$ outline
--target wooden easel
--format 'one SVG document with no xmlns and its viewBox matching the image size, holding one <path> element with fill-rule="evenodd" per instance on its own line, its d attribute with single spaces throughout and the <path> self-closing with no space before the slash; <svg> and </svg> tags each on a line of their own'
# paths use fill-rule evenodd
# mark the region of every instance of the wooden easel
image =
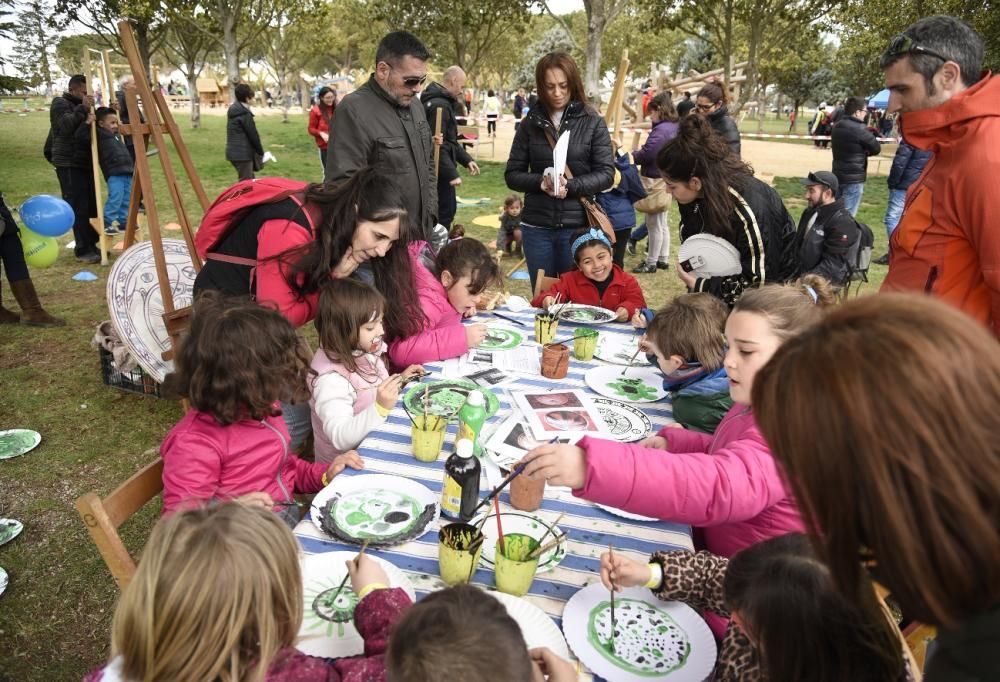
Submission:
<svg viewBox="0 0 1000 682">
<path fill-rule="evenodd" d="M 102 171 L 99 163 L 97 121 L 90 121 L 90 141 L 92 169 L 97 217 L 89 219 L 91 226 L 99 236 L 99 248 L 101 256 L 101 265 L 107 266 L 109 262 L 108 255 L 112 247 L 112 238 L 104 233 L 104 204 L 102 188 Z M 100 61 L 100 69 L 97 73 L 103 82 L 106 96 L 113 96 L 114 91 L 112 84 L 108 50 L 100 51 L 85 46 L 82 53 L 84 69 L 84 73 L 87 79 L 87 86 L 88 94 L 95 95 L 93 86 L 95 73 L 90 53 L 98 54 Z M 96 112 L 96 101 L 91 112 Z"/>
<path fill-rule="evenodd" d="M 136 155 L 134 176 L 124 243 L 125 251 L 135 242 L 140 197 L 145 205 L 146 221 L 164 310 L 163 317 L 167 331 L 171 339 L 171 348 L 162 354 L 164 360 L 172 359 L 181 333 L 187 329 L 190 308 L 175 309 L 171 285 L 167 272 L 158 212 L 145 140 L 146 135 L 152 136 L 170 195 L 194 269 L 200 271 L 202 264 L 194 246 L 192 225 L 188 217 L 166 142 L 169 136 L 204 213 L 210 204 L 165 98 L 158 89 L 153 90 L 148 82 L 131 25 L 126 21 L 120 21 L 118 25 L 122 44 L 135 84 L 124 89 L 124 94 L 131 124 L 122 127 L 123 133 L 131 135 Z M 139 111 L 140 99 L 147 120 L 143 124 Z"/>
</svg>

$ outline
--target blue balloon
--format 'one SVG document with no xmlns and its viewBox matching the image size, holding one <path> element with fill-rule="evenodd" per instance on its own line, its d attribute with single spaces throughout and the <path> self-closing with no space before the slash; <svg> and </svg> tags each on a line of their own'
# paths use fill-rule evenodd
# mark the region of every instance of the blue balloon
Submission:
<svg viewBox="0 0 1000 682">
<path fill-rule="evenodd" d="M 20 207 L 19 212 L 22 220 L 29 229 L 39 235 L 47 237 L 60 237 L 72 228 L 75 220 L 74 213 L 70 205 L 61 198 L 44 194 L 40 194 L 26 200 Z"/>
</svg>

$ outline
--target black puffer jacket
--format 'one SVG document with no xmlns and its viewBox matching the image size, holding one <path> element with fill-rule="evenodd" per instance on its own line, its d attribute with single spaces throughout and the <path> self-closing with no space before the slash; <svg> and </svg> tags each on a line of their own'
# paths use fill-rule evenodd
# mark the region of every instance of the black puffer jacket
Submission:
<svg viewBox="0 0 1000 682">
<path fill-rule="evenodd" d="M 133 175 L 134 165 L 124 140 L 120 137 L 103 128 L 98 127 L 98 148 L 100 165 L 105 178 L 115 175 Z"/>
<path fill-rule="evenodd" d="M 442 110 L 442 131 L 444 143 L 441 149 L 438 180 L 450 182 L 460 176 L 456 167 L 460 164 L 466 167 L 474 160 L 458 141 L 456 114 L 459 106 L 457 100 L 438 83 L 433 83 L 422 93 L 420 101 L 425 108 L 426 118 L 432 131 L 436 123 L 436 113 L 438 109 Z"/>
<path fill-rule="evenodd" d="M 741 274 L 721 277 L 698 278 L 692 290 L 696 292 L 705 291 L 717 296 L 730 306 L 734 305 L 744 289 L 761 284 L 786 281 L 794 275 L 798 267 L 795 251 L 795 226 L 779 195 L 773 188 L 750 175 L 739 189 L 734 188 L 736 202 L 730 225 L 730 236 L 726 238 L 739 251 L 742 269 Z M 706 232 L 701 207 L 701 199 L 688 204 L 679 204 L 681 221 L 680 232 L 682 242 L 693 235 Z"/>
<path fill-rule="evenodd" d="M 878 154 L 880 150 L 880 144 L 873 133 L 860 121 L 852 116 L 844 116 L 833 127 L 831 143 L 833 158 L 832 170 L 841 185 L 863 183 L 867 180 L 867 156 Z"/>
<path fill-rule="evenodd" d="M 254 120 L 252 112 L 243 104 L 237 102 L 228 107 L 227 120 L 226 159 L 230 161 L 246 161 L 253 160 L 255 156 L 263 156 L 264 152 Z"/>
<path fill-rule="evenodd" d="M 614 181 L 614 163 L 609 132 L 603 118 L 596 112 L 575 101 L 567 106 L 561 121 L 560 130 L 556 131 L 541 107 L 531 108 L 515 134 L 505 172 L 506 184 L 510 189 L 524 193 L 525 199 L 521 218 L 523 223 L 539 227 L 580 229 L 587 226 L 587 218 L 578 197 L 585 196 L 590 197 L 610 187 Z M 571 131 L 566 163 L 574 176 L 567 182 L 567 195 L 565 199 L 558 199 L 543 192 L 540 187 L 544 170 L 553 165 L 553 152 L 545 133 L 547 129 L 555 141 L 565 131 Z"/>
<path fill-rule="evenodd" d="M 76 167 L 88 169 L 91 165 L 91 151 L 86 141 L 90 138 L 78 134 L 78 129 L 87 125 L 88 109 L 79 98 L 66 92 L 60 97 L 54 97 L 50 107 L 50 116 L 52 147 L 52 164 L 58 168 Z"/>
<path fill-rule="evenodd" d="M 717 110 L 708 115 L 708 120 L 711 126 L 726 142 L 738 157 L 741 153 L 741 137 L 736 123 L 733 118 L 729 115 L 727 106 L 723 105 Z"/>
</svg>

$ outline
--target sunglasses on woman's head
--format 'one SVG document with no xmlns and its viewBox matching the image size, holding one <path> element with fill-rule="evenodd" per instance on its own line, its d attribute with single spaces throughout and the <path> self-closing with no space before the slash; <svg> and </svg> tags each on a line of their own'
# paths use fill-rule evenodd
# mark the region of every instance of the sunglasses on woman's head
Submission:
<svg viewBox="0 0 1000 682">
<path fill-rule="evenodd" d="M 883 60 L 894 57 L 907 54 L 919 54 L 931 56 L 939 59 L 942 61 L 949 61 L 947 58 L 937 52 L 918 44 L 910 37 L 904 34 L 900 34 L 891 39 L 888 46 L 883 54 Z"/>
</svg>

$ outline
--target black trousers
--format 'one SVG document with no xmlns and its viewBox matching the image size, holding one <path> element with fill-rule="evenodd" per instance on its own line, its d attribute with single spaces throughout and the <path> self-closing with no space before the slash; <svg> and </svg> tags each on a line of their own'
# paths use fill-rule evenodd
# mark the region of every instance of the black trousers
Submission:
<svg viewBox="0 0 1000 682">
<path fill-rule="evenodd" d="M 63 199 L 70 205 L 74 212 L 75 220 L 73 226 L 73 230 L 75 241 L 75 255 L 80 256 L 95 252 L 99 237 L 90 224 L 89 219 L 97 215 L 96 197 L 92 169 L 88 168 L 70 167 L 72 168 L 56 168 L 56 172 L 59 182 Z"/>
<path fill-rule="evenodd" d="M 438 223 L 450 230 L 457 210 L 457 202 L 455 186 L 450 185 L 448 181 L 442 179 L 438 181 L 437 187 L 438 191 Z"/>
</svg>

